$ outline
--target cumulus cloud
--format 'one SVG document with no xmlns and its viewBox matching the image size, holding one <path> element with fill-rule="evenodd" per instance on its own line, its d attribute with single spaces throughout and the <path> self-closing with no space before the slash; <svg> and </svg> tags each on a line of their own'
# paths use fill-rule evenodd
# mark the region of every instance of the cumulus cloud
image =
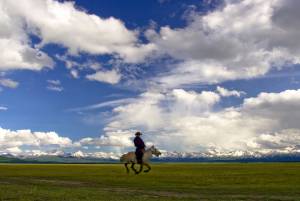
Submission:
<svg viewBox="0 0 300 201">
<path fill-rule="evenodd" d="M 85 77 L 89 80 L 102 82 L 112 84 L 117 84 L 121 79 L 121 74 L 117 71 L 114 69 L 110 70 L 104 71 L 97 71 L 96 73 L 88 75 Z"/>
<path fill-rule="evenodd" d="M 32 132 L 28 130 L 13 131 L 0 129 L 0 149 L 7 153 L 24 151 L 23 146 L 35 147 L 26 151 L 33 154 L 32 150 L 39 150 L 43 152 L 43 147 L 51 145 L 64 148 L 68 147 L 102 149 L 108 148 L 118 155 L 128 149 L 133 149 L 132 139 L 136 130 L 140 130 L 144 133 L 143 137 L 148 144 L 154 144 L 170 153 L 169 151 L 202 153 L 203 156 L 236 156 L 249 155 L 256 156 L 273 153 L 300 153 L 299 141 L 300 127 L 298 122 L 299 116 L 300 90 L 288 90 L 277 93 L 260 93 L 255 97 L 245 98 L 243 103 L 239 106 L 220 109 L 218 105 L 223 96 L 217 92 L 209 91 L 196 92 L 179 89 L 175 89 L 169 92 L 147 92 L 128 102 L 123 102 L 114 108 L 113 114 L 102 135 L 96 138 L 88 137 L 81 139 L 74 143 L 68 138 L 60 137 L 57 133 Z M 92 157 L 92 152 L 87 155 Z"/>
<path fill-rule="evenodd" d="M 261 93 L 256 97 L 246 98 L 241 106 L 218 109 L 218 104 L 222 95 L 215 92 L 205 91 L 199 93 L 192 91 L 187 91 L 180 89 L 175 89 L 168 93 L 147 92 L 143 94 L 138 98 L 130 103 L 114 108 L 115 114 L 105 129 L 105 135 L 99 138 L 88 138 L 82 141 L 81 144 L 96 145 L 106 145 L 117 146 L 108 139 L 113 139 L 120 146 L 132 146 L 131 139 L 135 130 L 140 130 L 144 131 L 144 138 L 149 142 L 170 151 L 183 151 L 190 152 L 194 151 L 207 152 L 214 152 L 215 154 L 226 153 L 239 154 L 244 153 L 260 153 L 264 154 L 273 152 L 282 153 L 299 151 L 299 136 L 300 128 L 298 124 L 300 103 L 298 99 L 300 96 L 300 90 L 288 90 L 278 93 Z M 117 135 L 116 132 L 123 133 L 127 135 Z M 115 139 L 122 139 L 122 143 Z"/>
<path fill-rule="evenodd" d="M 273 125 L 272 130 L 281 128 L 282 129 L 296 128 L 300 128 L 297 121 L 300 117 L 299 115 L 300 107 L 300 89 L 297 90 L 286 90 L 282 92 L 278 93 L 260 93 L 257 97 L 253 98 L 249 98 L 245 99 L 243 106 L 243 110 L 248 114 L 254 116 L 258 116 L 270 119 L 272 119 L 278 123 Z"/>
<path fill-rule="evenodd" d="M 0 127 L 0 149 L 2 153 L 6 152 L 4 153 L 18 154 L 26 149 L 29 150 L 38 150 L 42 151 L 48 147 L 46 146 L 51 146 L 60 147 L 64 148 L 72 146 L 72 141 L 68 138 L 59 136 L 57 133 L 53 132 L 33 132 L 30 130 L 20 130 L 12 131 L 14 130 L 5 129 Z"/>
<path fill-rule="evenodd" d="M 51 67 L 55 64 L 47 54 L 39 49 L 49 44 L 56 44 L 64 46 L 70 56 L 85 53 L 96 55 L 110 55 L 115 62 L 140 63 L 150 56 L 171 58 L 172 63 L 149 80 L 167 88 L 162 92 L 155 88 L 151 91 L 148 87 L 137 99 L 111 101 L 79 109 L 87 110 L 105 107 L 115 107 L 110 122 L 104 130 L 104 134 L 97 138 L 84 138 L 75 143 L 78 147 L 93 146 L 132 147 L 131 137 L 135 130 L 145 131 L 145 139 L 168 150 L 191 151 L 212 151 L 218 153 L 233 150 L 250 151 L 299 151 L 299 114 L 300 90 L 288 90 L 278 93 L 261 93 L 255 97 L 244 99 L 242 105 L 223 109 L 218 105 L 222 98 L 231 96 L 240 97 L 245 93 L 239 91 L 226 89 L 218 86 L 215 91 L 204 91 L 200 92 L 184 90 L 181 86 L 192 84 L 214 84 L 229 80 L 253 78 L 264 75 L 274 68 L 280 69 L 291 64 L 298 64 L 300 51 L 299 34 L 299 13 L 297 9 L 298 2 L 290 0 L 247 0 L 241 1 L 227 0 L 222 7 L 206 14 L 191 12 L 186 26 L 179 28 L 164 26 L 158 30 L 148 29 L 145 34 L 150 43 L 144 44 L 139 41 L 139 31 L 129 30 L 122 21 L 113 17 L 103 18 L 77 9 L 73 2 L 30 0 L 20 2 L 3 0 L 0 3 L 0 40 L 0 47 L 5 50 L 0 53 L 0 71 L 20 69 L 40 70 L 46 66 Z M 38 133 L 27 130 L 11 131 L 0 128 L 0 139 L 2 150 L 16 153 L 24 150 L 21 146 L 37 146 L 56 145 L 62 147 L 72 144 L 70 139 L 61 137 L 55 133 Z M 118 69 L 106 70 L 96 65 L 90 65 L 95 73 L 84 76 L 89 80 L 115 84 L 119 83 L 123 77 Z M 82 65 L 65 57 L 56 57 L 60 60 L 64 61 L 72 76 L 77 79 Z M 0 85 L 14 89 L 19 83 L 9 79 L 0 79 Z M 48 89 L 60 91 L 63 89 L 59 81 L 50 80 Z M 40 44 L 33 44 L 28 34 L 33 34 L 41 39 Z M 27 152 L 35 152 L 36 148 Z"/>
<path fill-rule="evenodd" d="M 148 92 L 143 94 L 132 103 L 126 105 L 122 105 L 117 107 L 113 110 L 117 115 L 114 117 L 115 121 L 111 122 L 106 130 L 110 130 L 114 131 L 117 130 L 121 130 L 123 123 L 127 124 L 128 128 L 134 129 L 138 125 L 148 128 L 148 129 L 155 128 L 160 125 L 164 124 L 163 119 L 160 115 L 161 113 L 161 108 L 157 106 L 164 97 L 164 95 L 158 93 Z M 121 119 L 125 121 L 119 121 L 118 119 Z"/>
<path fill-rule="evenodd" d="M 5 13 L 12 13 L 15 18 L 21 18 L 29 27 L 30 32 L 40 37 L 42 41 L 38 46 L 42 47 L 47 44 L 52 43 L 62 45 L 68 49 L 70 54 L 77 54 L 81 52 L 85 52 L 91 54 L 111 54 L 121 58 L 127 62 L 141 62 L 149 52 L 153 50 L 154 46 L 150 44 L 139 44 L 137 31 L 132 31 L 127 29 L 122 21 L 113 17 L 106 18 L 102 18 L 96 15 L 90 14 L 75 7 L 74 2 L 62 2 L 51 0 L 47 1 L 39 0 L 32 0 L 19 2 L 3 0 L 2 3 L 6 8 Z"/>
<path fill-rule="evenodd" d="M 263 134 L 253 139 L 249 145 L 262 150 L 265 151 L 278 151 L 278 150 L 283 153 L 288 153 L 292 151 L 299 152 L 300 146 L 299 148 L 300 134 L 300 130 L 298 129 L 284 129 L 278 132 Z"/>
<path fill-rule="evenodd" d="M 118 130 L 116 131 L 108 131 L 106 135 L 103 135 L 98 138 L 84 138 L 79 141 L 80 146 L 90 146 L 88 145 L 97 146 L 110 146 L 125 147 L 132 146 L 132 142 L 130 139 L 132 136 L 132 131 L 122 131 Z"/>
<path fill-rule="evenodd" d="M 51 58 L 44 53 L 36 49 L 32 48 L 31 48 L 22 42 L 20 41 L 14 41 L 10 39 L 1 39 L 0 37 L 0 48 L 4 50 L 6 50 L 0 53 L 0 62 L 1 60 L 0 69 L 3 70 L 12 70 L 21 69 L 36 70 L 40 70 L 43 68 L 48 66 L 51 67 L 53 66 L 53 62 Z"/>
<path fill-rule="evenodd" d="M 151 80 L 170 88 L 177 88 L 184 84 L 207 83 L 217 83 L 228 80 L 251 78 L 263 75 L 270 71 L 273 67 L 281 68 L 287 63 L 294 64 L 299 63 L 299 54 L 300 45 L 296 42 L 298 37 L 298 13 L 295 9 L 294 1 L 272 0 L 268 1 L 258 0 L 233 1 L 227 0 L 220 8 L 206 14 L 194 12 L 190 14 L 188 23 L 185 27 L 175 28 L 168 26 L 161 27 L 158 32 L 153 29 L 147 30 L 145 34 L 149 42 L 143 44 L 139 39 L 141 34 L 136 30 L 129 30 L 122 21 L 113 17 L 103 18 L 76 8 L 74 2 L 31 0 L 19 2 L 4 0 L 0 2 L 1 16 L 0 24 L 2 28 L 0 34 L 0 43 L 6 51 L 0 52 L 1 70 L 16 69 L 26 69 L 39 70 L 46 66 L 53 66 L 53 60 L 39 49 L 48 44 L 57 44 L 66 47 L 69 54 L 74 55 L 85 53 L 99 55 L 109 55 L 118 60 L 119 58 L 122 62 L 133 63 L 144 62 L 147 57 L 155 55 L 160 57 L 166 55 L 178 62 L 175 66 L 169 67 Z M 28 34 L 33 34 L 41 39 L 40 44 L 33 44 Z M 70 74 L 77 79 L 79 72 L 73 69 Z M 116 83 L 118 79 L 114 71 L 114 79 L 108 83 Z M 73 66 L 70 60 L 66 66 Z M 104 80 L 99 72 L 100 80 Z M 96 73 L 92 78 L 97 79 Z"/>
<path fill-rule="evenodd" d="M 230 90 L 227 89 L 219 86 L 217 86 L 216 90 L 221 96 L 226 97 L 233 96 L 240 97 L 246 93 L 242 91 Z"/>
<path fill-rule="evenodd" d="M 53 60 L 43 52 L 36 48 L 32 47 L 29 37 L 26 33 L 23 28 L 24 24 L 20 18 L 15 16 L 12 12 L 10 12 L 7 6 L 7 1 L 0 1 L 0 28 L 1 26 L 0 35 L 0 48 L 5 51 L 0 51 L 0 70 L 2 71 L 19 69 L 40 70 L 44 67 L 48 66 L 49 67 L 53 67 Z"/>
<path fill-rule="evenodd" d="M 287 63 L 294 64 L 299 62 L 298 56 L 300 45 L 296 42 L 298 37 L 297 20 L 298 14 L 293 7 L 293 1 L 273 0 L 268 1 L 258 0 L 233 1 L 229 0 L 224 3 L 222 7 L 206 14 L 194 12 L 190 16 L 187 26 L 180 28 L 172 28 L 168 26 L 161 27 L 158 32 L 151 29 L 147 30 L 145 34 L 150 42 L 142 44 L 139 39 L 140 33 L 135 30 L 129 30 L 122 21 L 113 17 L 107 18 L 102 18 L 96 15 L 90 14 L 85 11 L 77 9 L 74 2 L 68 2 L 33 0 L 19 2 L 3 0 L 0 5 L 2 15 L 0 23 L 1 27 L 5 27 L 0 34 L 0 45 L 8 48 L 0 56 L 2 69 L 22 68 L 35 70 L 39 70 L 46 66 L 53 66 L 53 60 L 38 49 L 48 44 L 56 44 L 64 46 L 68 49 L 69 54 L 76 55 L 82 53 L 101 55 L 109 55 L 124 62 L 131 63 L 144 62 L 146 57 L 153 55 L 160 56 L 167 55 L 178 62 L 174 65 L 150 80 L 170 88 L 176 88 L 186 84 L 205 83 L 218 83 L 224 81 L 245 78 L 251 78 L 263 75 L 270 71 L 273 67 L 281 68 Z M 38 44 L 31 44 L 29 33 L 38 36 L 42 41 Z M 73 69 L 70 74 L 77 79 L 79 72 Z M 114 80 L 105 82 L 116 83 L 119 79 L 114 71 Z M 95 80 L 99 80 L 96 75 L 88 75 Z M 104 81 L 103 77 L 99 72 L 100 80 Z M 72 66 L 72 62 L 68 61 L 67 66 Z"/>
<path fill-rule="evenodd" d="M 297 41 L 299 33 L 298 13 L 295 8 L 294 1 L 272 0 L 268 1 L 258 0 L 233 1 L 227 0 L 222 7 L 205 15 L 194 12 L 187 26 L 182 28 L 172 28 L 168 26 L 161 27 L 159 32 L 149 29 L 145 34 L 151 42 L 157 46 L 157 55 L 167 55 L 179 62 L 175 66 L 173 64 L 168 71 L 154 78 L 155 81 L 170 88 L 178 87 L 185 84 L 206 83 L 217 83 L 228 80 L 240 79 L 257 77 L 266 74 L 274 67 L 281 68 L 288 64 L 294 64 L 299 63 L 299 50 L 300 46 Z"/>
<path fill-rule="evenodd" d="M 68 56 L 77 56 L 85 53 L 88 55 L 109 55 L 111 59 L 121 63 L 137 63 L 144 62 L 147 57 L 157 48 L 153 43 L 143 44 L 139 39 L 140 33 L 136 30 L 129 30 L 122 21 L 113 17 L 103 18 L 94 14 L 91 14 L 84 10 L 76 7 L 75 2 L 68 1 L 64 2 L 53 0 L 32 0 L 19 2 L 15 1 L 2 0 L 0 3 L 0 48 L 4 50 L 0 54 L 0 71 L 21 70 L 25 69 L 39 71 L 47 67 L 53 68 L 55 64 L 53 57 L 42 50 L 47 44 L 56 44 L 66 48 L 67 52 L 63 52 L 64 58 L 58 56 L 57 59 L 65 62 L 66 67 L 70 69 L 70 75 L 74 78 L 79 78 L 80 71 L 86 63 L 75 62 L 68 58 Z M 96 80 L 114 84 L 118 83 L 121 77 L 120 73 L 113 70 L 97 72 L 93 75 L 88 75 L 89 80 Z M 63 91 L 62 87 L 51 85 L 47 89 L 57 91 Z M 84 68 L 90 68 L 99 71 L 99 65 L 91 64 Z M 37 37 L 39 42 L 32 39 L 32 36 Z"/>
<path fill-rule="evenodd" d="M 154 132 L 158 137 L 161 133 L 164 137 L 163 130 L 174 133 L 174 124 L 179 124 L 181 117 L 186 114 L 193 115 L 198 115 L 207 113 L 220 99 L 219 95 L 213 92 L 206 91 L 199 93 L 192 91 L 187 91 L 180 89 L 175 89 L 169 93 L 147 92 L 141 95 L 136 99 L 125 105 L 118 106 L 114 110 L 115 115 L 105 129 L 105 139 L 110 137 L 111 135 L 115 136 L 117 132 L 129 132 L 122 140 L 126 142 L 123 146 L 127 143 L 132 146 L 130 139 L 133 136 L 134 130 L 140 130 Z M 176 142 L 172 140 L 173 147 L 176 147 L 176 145 L 180 140 Z"/>
<path fill-rule="evenodd" d="M 200 93 L 179 89 L 182 85 L 191 84 L 207 84 L 218 83 L 229 80 L 252 78 L 264 75 L 272 69 L 299 63 L 299 44 L 295 41 L 298 36 L 298 13 L 293 5 L 292 1 L 273 0 L 267 1 L 258 0 L 232 1 L 228 0 L 222 7 L 205 15 L 194 12 L 187 26 L 182 28 L 161 27 L 159 32 L 150 29 L 146 32 L 146 36 L 156 47 L 156 55 L 172 57 L 177 63 L 150 80 L 168 88 L 163 92 L 149 91 L 142 94 L 135 101 L 117 107 L 113 110 L 114 115 L 104 131 L 112 132 L 116 131 L 143 130 L 146 134 L 144 138 L 168 150 L 191 151 L 199 151 L 219 150 L 214 153 L 234 150 L 249 151 L 259 151 L 263 152 L 292 150 L 299 151 L 298 139 L 299 127 L 296 122 L 299 117 L 299 90 L 288 90 L 278 93 L 261 93 L 256 97 L 246 98 L 240 106 L 221 109 L 218 104 L 222 97 L 236 96 L 241 97 L 244 92 L 217 87 L 216 92 L 204 91 Z M 105 137 L 109 138 L 108 132 Z"/>
</svg>

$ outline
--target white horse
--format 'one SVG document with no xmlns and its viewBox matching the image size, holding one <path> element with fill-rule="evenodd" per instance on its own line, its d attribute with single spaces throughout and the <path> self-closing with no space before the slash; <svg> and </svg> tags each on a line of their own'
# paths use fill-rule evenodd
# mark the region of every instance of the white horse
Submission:
<svg viewBox="0 0 300 201">
<path fill-rule="evenodd" d="M 143 165 L 144 165 L 149 169 L 143 171 L 145 172 L 149 172 L 151 169 L 149 162 L 152 157 L 152 155 L 158 156 L 161 155 L 161 152 L 153 146 L 149 147 L 151 148 L 145 150 L 142 160 L 142 164 L 140 164 L 140 168 L 138 172 L 134 167 L 135 164 L 137 164 L 137 161 L 135 152 L 128 152 L 127 154 L 123 154 L 120 158 L 120 162 L 124 163 L 124 164 L 128 174 L 129 173 L 129 169 L 127 165 L 131 163 L 131 169 L 137 174 L 139 174 L 143 169 Z"/>
</svg>

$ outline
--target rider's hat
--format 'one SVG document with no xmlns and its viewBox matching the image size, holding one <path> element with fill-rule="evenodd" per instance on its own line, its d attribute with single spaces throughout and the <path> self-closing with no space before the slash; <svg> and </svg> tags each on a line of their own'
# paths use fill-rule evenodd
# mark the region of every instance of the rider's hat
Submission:
<svg viewBox="0 0 300 201">
<path fill-rule="evenodd" d="M 135 133 L 136 136 L 138 136 L 142 135 L 142 133 L 138 131 L 138 132 Z"/>
</svg>

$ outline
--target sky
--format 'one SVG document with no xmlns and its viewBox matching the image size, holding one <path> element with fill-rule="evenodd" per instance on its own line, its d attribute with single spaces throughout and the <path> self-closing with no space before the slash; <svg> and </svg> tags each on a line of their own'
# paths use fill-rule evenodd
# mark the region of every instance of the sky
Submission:
<svg viewBox="0 0 300 201">
<path fill-rule="evenodd" d="M 135 150 L 132 141 L 135 131 L 141 131 L 148 146 L 154 145 L 166 153 L 173 152 L 206 153 L 212 155 L 229 155 L 294 154 L 300 152 L 300 126 L 298 122 L 300 115 L 300 45 L 299 0 L 188 0 L 184 1 L 166 0 L 133 1 L 110 0 L 69 1 L 47 0 L 0 0 L 0 153 L 18 155 L 55 155 L 67 152 L 86 154 L 90 156 L 118 156 L 126 151 Z"/>
</svg>

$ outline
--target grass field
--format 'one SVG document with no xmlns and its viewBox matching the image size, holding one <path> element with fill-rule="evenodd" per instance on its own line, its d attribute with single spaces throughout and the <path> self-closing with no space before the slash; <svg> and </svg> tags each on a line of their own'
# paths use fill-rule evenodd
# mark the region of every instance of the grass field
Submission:
<svg viewBox="0 0 300 201">
<path fill-rule="evenodd" d="M 79 165 L 62 165 L 34 164 L 30 165 L 16 164 L 0 164 L 0 200 L 27 200 L 44 201 L 55 200 L 60 201 L 64 200 L 77 201 L 109 200 L 120 201 L 149 200 L 175 201 L 178 200 L 300 200 L 300 163 L 195 163 L 193 164 L 152 164 L 153 169 L 150 173 L 137 175 L 131 174 L 127 175 L 121 164 Z"/>
</svg>

